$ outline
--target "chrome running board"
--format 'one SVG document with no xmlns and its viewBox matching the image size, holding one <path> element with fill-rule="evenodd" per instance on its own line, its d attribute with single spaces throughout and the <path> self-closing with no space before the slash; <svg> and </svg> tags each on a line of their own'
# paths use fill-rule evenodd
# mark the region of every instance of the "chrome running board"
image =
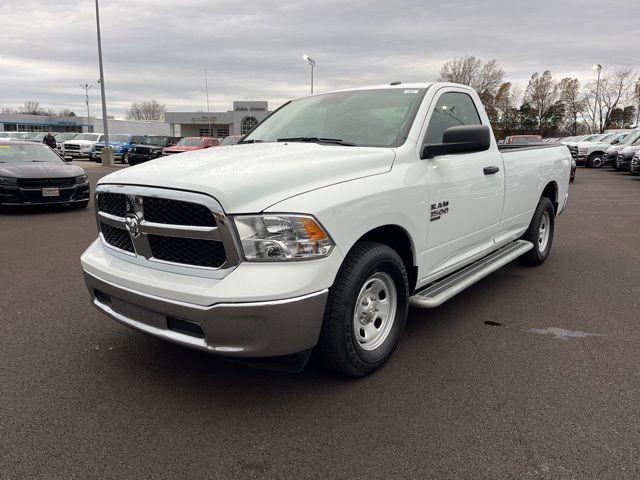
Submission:
<svg viewBox="0 0 640 480">
<path fill-rule="evenodd" d="M 505 246 L 460 270 L 435 282 L 425 289 L 410 297 L 410 305 L 420 308 L 431 308 L 436 307 L 488 275 L 522 255 L 534 247 L 533 243 L 521 239 Z"/>
</svg>

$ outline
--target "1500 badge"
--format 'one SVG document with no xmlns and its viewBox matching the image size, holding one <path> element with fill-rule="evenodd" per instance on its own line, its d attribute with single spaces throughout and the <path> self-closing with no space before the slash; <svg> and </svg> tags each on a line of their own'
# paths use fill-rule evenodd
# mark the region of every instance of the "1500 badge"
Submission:
<svg viewBox="0 0 640 480">
<path fill-rule="evenodd" d="M 446 215 L 449 211 L 449 201 L 443 201 L 436 204 L 431 204 L 430 209 L 430 221 L 440 220 L 441 216 Z"/>
</svg>

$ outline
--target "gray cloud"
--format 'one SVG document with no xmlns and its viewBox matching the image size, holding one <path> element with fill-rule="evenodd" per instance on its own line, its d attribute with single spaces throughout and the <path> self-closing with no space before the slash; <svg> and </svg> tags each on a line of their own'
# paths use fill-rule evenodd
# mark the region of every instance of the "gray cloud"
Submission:
<svg viewBox="0 0 640 480">
<path fill-rule="evenodd" d="M 436 79 L 441 64 L 452 56 L 468 54 L 498 59 L 509 79 L 523 85 L 533 72 L 550 68 L 556 77 L 571 75 L 586 81 L 594 77 L 590 67 L 595 61 L 607 68 L 623 64 L 639 69 L 635 43 L 640 36 L 640 2 L 634 0 L 603 2 L 599 0 L 518 2 L 512 0 L 386 1 L 373 0 L 263 1 L 140 1 L 102 0 L 101 11 L 105 73 L 109 114 L 123 115 L 131 101 L 154 98 L 166 104 L 170 110 L 205 110 L 204 69 L 208 69 L 211 110 L 228 109 L 233 99 L 268 99 L 273 108 L 288 99 L 308 93 L 309 69 L 300 56 L 305 52 L 317 59 L 316 84 L 318 90 L 391 81 L 427 81 Z M 23 0 L 0 5 L 0 106 L 16 106 L 26 99 L 38 99 L 43 106 L 55 109 L 68 107 L 79 112 L 84 111 L 83 94 L 78 84 L 98 79 L 94 9 L 91 1 L 64 0 L 54 1 Z M 94 113 L 99 109 L 98 90 L 94 90 L 91 100 Z"/>
</svg>

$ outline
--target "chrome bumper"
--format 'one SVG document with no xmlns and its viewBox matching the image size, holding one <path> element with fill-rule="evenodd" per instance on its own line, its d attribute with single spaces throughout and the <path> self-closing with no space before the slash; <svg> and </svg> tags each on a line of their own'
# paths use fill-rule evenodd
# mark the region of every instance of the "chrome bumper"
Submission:
<svg viewBox="0 0 640 480">
<path fill-rule="evenodd" d="M 294 354 L 314 347 L 318 340 L 328 293 L 327 289 L 304 296 L 281 300 L 245 303 L 221 303 L 206 307 L 185 303 L 169 301 L 117 286 L 94 276 L 84 271 L 84 279 L 95 307 L 120 323 L 147 334 L 179 344 L 216 354 L 232 357 L 272 357 Z"/>
</svg>

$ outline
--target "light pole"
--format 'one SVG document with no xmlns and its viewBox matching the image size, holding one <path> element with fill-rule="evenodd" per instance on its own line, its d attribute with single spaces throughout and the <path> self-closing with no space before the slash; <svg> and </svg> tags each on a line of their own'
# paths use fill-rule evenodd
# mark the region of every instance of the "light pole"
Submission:
<svg viewBox="0 0 640 480">
<path fill-rule="evenodd" d="M 92 132 L 91 118 L 90 115 L 89 98 L 88 94 L 89 90 L 95 86 L 95 84 L 81 84 L 80 86 L 84 89 L 85 93 L 85 100 L 87 112 L 87 120 L 89 124 L 88 127 L 88 132 Z"/>
<path fill-rule="evenodd" d="M 100 29 L 99 10 L 98 0 L 95 0 L 98 52 L 100 77 L 99 81 L 101 89 L 103 122 L 104 140 L 104 146 L 101 153 L 102 161 L 103 165 L 110 166 L 114 166 L 114 159 L 113 152 L 109 144 L 108 125 L 108 121 L 106 105 L 105 90 L 102 54 Z"/>
<path fill-rule="evenodd" d="M 313 94 L 314 74 L 314 68 L 316 64 L 315 60 L 306 55 L 307 54 L 303 55 L 303 59 L 307 61 L 309 64 L 311 68 L 311 94 Z"/>
<path fill-rule="evenodd" d="M 602 129 L 602 111 L 600 99 L 599 94 L 600 78 L 602 67 L 600 64 L 594 64 L 592 68 L 597 71 L 596 99 L 596 107 L 594 107 L 598 110 L 599 116 L 599 134 Z M 595 123 L 595 111 L 594 113 L 594 125 Z M 594 127 L 595 129 L 595 124 Z"/>
</svg>

